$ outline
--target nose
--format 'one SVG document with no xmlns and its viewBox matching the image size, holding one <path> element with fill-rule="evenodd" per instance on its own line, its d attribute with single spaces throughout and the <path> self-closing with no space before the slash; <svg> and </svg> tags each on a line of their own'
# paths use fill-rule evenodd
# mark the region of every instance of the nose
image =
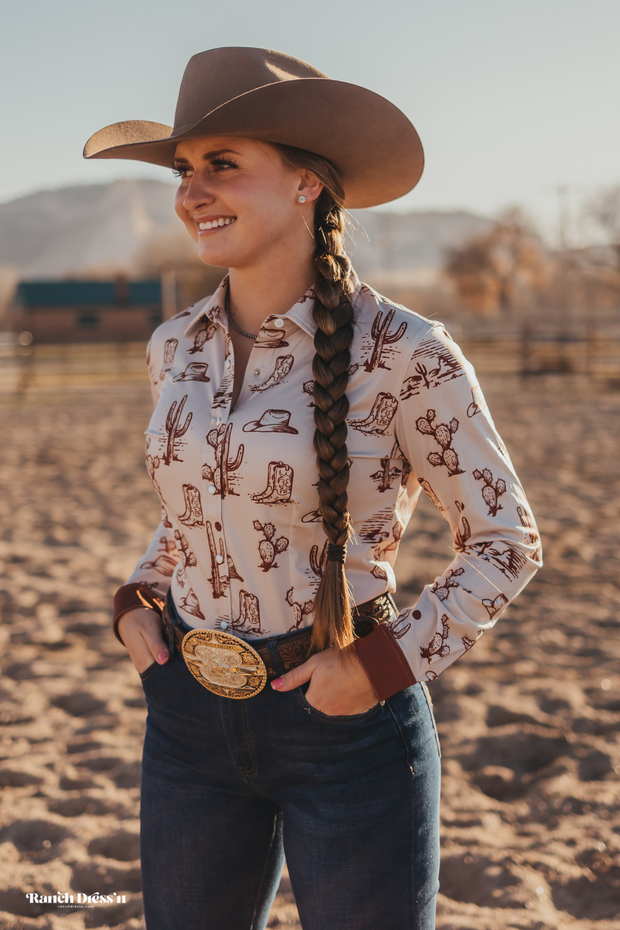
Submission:
<svg viewBox="0 0 620 930">
<path fill-rule="evenodd" d="M 215 200 L 215 195 L 210 191 L 207 181 L 198 171 L 191 176 L 189 185 L 185 189 L 183 200 L 183 205 L 186 211 L 191 212 L 197 210 L 202 206 L 211 206 Z"/>
</svg>

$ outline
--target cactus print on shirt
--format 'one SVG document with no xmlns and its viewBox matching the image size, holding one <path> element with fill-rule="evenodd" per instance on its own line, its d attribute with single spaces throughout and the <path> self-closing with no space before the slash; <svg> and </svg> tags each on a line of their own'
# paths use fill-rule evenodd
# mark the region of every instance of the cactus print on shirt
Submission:
<svg viewBox="0 0 620 930">
<path fill-rule="evenodd" d="M 148 368 L 156 407 L 146 433 L 146 464 L 161 502 L 163 518 L 129 582 L 145 582 L 163 594 L 170 587 L 182 618 L 192 627 L 228 630 L 246 639 L 281 634 L 313 623 L 313 599 L 325 567 L 326 541 L 318 511 L 311 368 L 314 351 L 313 293 L 310 289 L 286 314 L 267 316 L 252 351 L 235 408 L 231 409 L 235 360 L 224 307 L 227 277 L 214 295 L 158 327 L 148 348 Z M 355 536 L 348 546 L 347 575 L 357 604 L 396 588 L 395 567 L 399 547 L 420 494 L 424 491 L 449 523 L 454 536 L 454 559 L 391 626 L 417 680 L 431 681 L 472 646 L 534 574 L 541 560 L 540 540 L 528 502 L 492 420 L 472 368 L 441 324 L 428 320 L 384 298 L 363 284 L 352 294 L 356 318 L 348 391 L 349 505 Z"/>
</svg>

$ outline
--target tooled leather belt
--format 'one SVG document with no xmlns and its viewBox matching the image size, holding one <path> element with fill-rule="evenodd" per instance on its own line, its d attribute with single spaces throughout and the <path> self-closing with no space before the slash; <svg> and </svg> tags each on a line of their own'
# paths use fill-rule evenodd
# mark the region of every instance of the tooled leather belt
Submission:
<svg viewBox="0 0 620 930">
<path fill-rule="evenodd" d="M 308 659 L 313 628 L 309 627 L 291 633 L 273 637 L 268 640 L 248 641 L 263 660 L 269 680 L 277 678 L 281 672 L 277 671 L 274 665 L 273 651 L 275 651 L 283 667 L 287 671 L 300 665 Z M 353 610 L 353 623 L 356 636 L 362 638 L 368 635 L 379 624 L 390 620 L 395 616 L 396 607 L 391 594 L 382 594 L 371 600 L 356 606 Z M 164 631 L 172 654 L 175 646 L 180 650 L 184 637 L 190 628 L 177 618 L 176 609 L 169 595 L 162 616 Z M 175 636 L 170 636 L 172 629 Z"/>
</svg>

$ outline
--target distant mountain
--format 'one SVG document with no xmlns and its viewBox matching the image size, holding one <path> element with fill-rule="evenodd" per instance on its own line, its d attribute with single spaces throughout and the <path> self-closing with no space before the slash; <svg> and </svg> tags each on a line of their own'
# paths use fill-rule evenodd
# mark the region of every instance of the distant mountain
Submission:
<svg viewBox="0 0 620 930">
<path fill-rule="evenodd" d="M 69 187 L 37 193 L 0 205 L 0 265 L 13 270 L 20 278 L 57 277 L 94 272 L 131 272 L 136 255 L 147 243 L 173 236 L 182 230 L 173 210 L 174 185 L 153 180 L 126 180 L 98 185 Z M 402 214 L 353 210 L 356 227 L 352 248 L 354 264 L 359 275 L 375 282 L 384 278 L 405 283 L 431 283 L 444 260 L 446 249 L 456 246 L 471 236 L 488 231 L 490 220 L 465 212 L 434 212 Z"/>
</svg>

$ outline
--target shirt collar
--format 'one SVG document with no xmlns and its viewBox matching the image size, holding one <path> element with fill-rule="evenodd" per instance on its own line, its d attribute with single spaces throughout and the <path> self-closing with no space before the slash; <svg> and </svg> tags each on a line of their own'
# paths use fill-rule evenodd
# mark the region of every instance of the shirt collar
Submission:
<svg viewBox="0 0 620 930">
<path fill-rule="evenodd" d="M 221 282 L 211 297 L 205 299 L 199 302 L 193 310 L 191 317 L 184 331 L 184 336 L 188 336 L 193 328 L 203 317 L 211 320 L 212 322 L 221 324 L 225 330 L 228 330 L 228 322 L 225 310 L 225 301 L 228 284 L 228 275 L 226 275 Z"/>
<path fill-rule="evenodd" d="M 206 317 L 215 323 L 219 323 L 228 331 L 228 322 L 225 311 L 225 301 L 228 284 L 228 275 L 226 275 L 212 296 L 199 303 L 184 331 L 184 336 L 188 336 L 190 331 L 201 318 Z M 290 319 L 309 336 L 314 338 L 317 329 L 313 316 L 313 304 L 316 296 L 312 286 L 296 302 L 287 313 L 282 315 L 284 319 Z M 354 305 L 362 285 L 354 273 L 355 286 L 351 296 L 351 300 Z M 269 319 L 273 319 L 272 315 Z"/>
</svg>

